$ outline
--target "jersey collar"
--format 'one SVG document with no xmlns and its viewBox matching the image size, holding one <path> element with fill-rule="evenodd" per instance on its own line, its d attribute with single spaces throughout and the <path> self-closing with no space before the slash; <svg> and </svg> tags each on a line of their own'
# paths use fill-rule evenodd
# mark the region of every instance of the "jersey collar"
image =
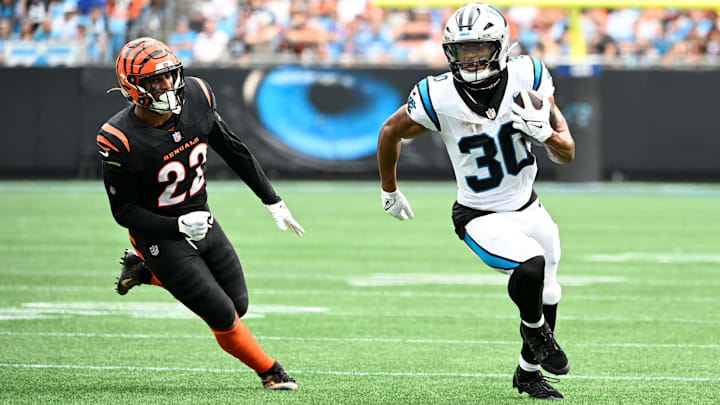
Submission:
<svg viewBox="0 0 720 405">
<path fill-rule="evenodd" d="M 499 74 L 501 75 L 498 84 L 487 90 L 480 90 L 474 89 L 456 80 L 452 80 L 455 88 L 460 97 L 464 102 L 472 111 L 481 116 L 490 119 L 495 119 L 499 110 L 508 82 L 508 72 L 506 68 Z"/>
</svg>

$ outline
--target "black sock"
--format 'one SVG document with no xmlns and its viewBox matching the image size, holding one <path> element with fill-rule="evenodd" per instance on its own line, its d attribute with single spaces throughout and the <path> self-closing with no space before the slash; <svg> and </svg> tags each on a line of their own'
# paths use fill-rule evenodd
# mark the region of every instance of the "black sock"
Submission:
<svg viewBox="0 0 720 405">
<path fill-rule="evenodd" d="M 558 303 L 553 305 L 543 305 L 542 311 L 546 322 L 552 331 L 554 331 L 556 322 L 557 315 L 557 311 Z"/>
</svg>

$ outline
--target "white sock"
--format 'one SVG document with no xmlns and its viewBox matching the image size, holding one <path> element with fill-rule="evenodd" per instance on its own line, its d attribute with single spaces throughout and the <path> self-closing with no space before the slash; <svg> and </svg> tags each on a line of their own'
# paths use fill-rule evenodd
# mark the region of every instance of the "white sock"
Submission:
<svg viewBox="0 0 720 405">
<path fill-rule="evenodd" d="M 524 320 L 522 320 L 522 323 L 526 326 L 530 328 L 538 328 L 542 326 L 545 322 L 544 315 L 541 314 L 541 317 L 539 321 L 534 323 L 527 322 Z"/>
<path fill-rule="evenodd" d="M 537 364 L 533 364 L 528 362 L 524 360 L 524 358 L 520 354 L 519 360 L 519 364 L 521 369 L 528 372 L 534 372 L 539 370 L 541 365 Z"/>
</svg>

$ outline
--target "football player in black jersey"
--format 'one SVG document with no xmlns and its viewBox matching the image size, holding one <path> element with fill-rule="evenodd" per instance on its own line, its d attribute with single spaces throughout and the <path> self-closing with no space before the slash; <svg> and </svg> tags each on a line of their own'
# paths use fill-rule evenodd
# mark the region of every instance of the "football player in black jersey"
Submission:
<svg viewBox="0 0 720 405">
<path fill-rule="evenodd" d="M 216 110 L 215 97 L 208 83 L 196 77 L 184 77 L 182 65 L 169 47 L 160 41 L 146 37 L 131 41 L 122 48 L 116 62 L 116 70 L 121 92 L 132 103 L 103 124 L 96 140 L 103 163 L 104 183 L 114 218 L 122 226 L 128 228 L 134 250 L 126 252 L 123 269 L 118 284 L 118 292 L 123 294 L 134 285 L 144 282 L 162 286 L 209 325 L 221 347 L 258 373 L 266 389 L 297 390 L 297 385 L 280 364 L 264 352 L 248 329 L 240 320 L 248 308 L 247 288 L 241 266 L 235 251 L 207 204 L 204 169 L 209 145 L 218 153 L 264 203 L 280 229 L 290 229 L 299 236 L 304 232 L 269 182 L 261 167 L 248 149 L 227 126 Z"/>
</svg>

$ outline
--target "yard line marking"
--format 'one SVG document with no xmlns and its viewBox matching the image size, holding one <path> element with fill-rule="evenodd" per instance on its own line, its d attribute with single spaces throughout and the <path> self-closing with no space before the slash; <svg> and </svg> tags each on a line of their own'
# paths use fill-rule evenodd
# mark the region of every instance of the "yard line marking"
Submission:
<svg viewBox="0 0 720 405">
<path fill-rule="evenodd" d="M 352 297 L 380 297 L 403 298 L 446 298 L 459 299 L 463 298 L 474 299 L 508 299 L 508 295 L 504 293 L 478 293 L 409 291 L 374 291 L 347 289 L 343 290 L 335 289 L 322 290 L 316 289 L 273 289 L 255 288 L 250 291 L 251 295 L 288 296 L 329 296 Z M 581 301 L 614 301 L 673 302 L 711 303 L 720 301 L 720 297 L 700 296 L 646 296 L 630 295 L 626 296 L 616 295 L 606 295 L 566 294 L 562 295 L 564 300 Z M 111 291 L 112 287 L 29 285 L 0 285 L 0 291 L 39 291 L 62 292 L 86 292 L 91 291 L 106 292 Z"/>
<path fill-rule="evenodd" d="M 48 271 L 44 270 L 34 270 L 0 269 L 0 274 L 4 275 L 25 276 L 39 276 L 62 277 L 67 277 L 80 276 L 85 277 L 89 276 L 94 277 L 102 277 L 113 281 L 119 272 L 113 269 L 97 271 L 93 270 L 84 271 L 80 270 L 52 270 Z M 289 280 L 315 280 L 344 281 L 348 279 L 347 275 L 339 275 L 317 274 L 304 273 L 302 274 L 281 274 L 282 279 Z M 245 278 L 256 279 L 264 279 L 277 280 L 279 275 L 276 273 L 272 274 L 258 273 L 245 273 Z M 3 250 L 0 245 L 0 252 Z"/>
<path fill-rule="evenodd" d="M 194 319 L 198 317 L 179 302 L 145 302 L 127 301 L 123 302 L 89 301 L 82 302 L 29 302 L 23 303 L 18 307 L 0 307 L 0 320 L 66 318 L 73 315 L 92 316 L 130 316 L 136 318 L 167 319 Z M 248 311 L 244 316 L 248 318 L 261 318 L 270 313 L 324 312 L 329 310 L 323 307 L 306 307 L 287 305 L 258 305 L 254 304 L 249 306 Z"/>
<path fill-rule="evenodd" d="M 306 289 L 270 289 L 256 288 L 251 291 L 251 295 L 272 295 L 285 296 L 289 295 L 302 296 L 325 296 L 380 297 L 407 298 L 469 298 L 484 299 L 488 298 L 499 299 L 510 299 L 507 293 L 467 293 L 412 291 L 405 290 L 401 291 L 378 291 L 356 290 L 342 290 L 334 289 L 330 290 Z M 562 295 L 564 300 L 615 301 L 647 301 L 656 302 L 660 301 L 679 302 L 720 302 L 720 297 L 694 296 L 681 296 L 677 297 L 665 296 L 660 297 L 654 296 L 644 296 L 596 295 L 579 294 L 575 295 L 566 293 Z"/>
<path fill-rule="evenodd" d="M 29 291 L 62 292 L 76 292 L 99 291 L 112 291 L 112 286 L 107 287 L 77 286 L 62 286 L 40 285 L 0 285 L 0 290 L 13 291 Z"/>
<path fill-rule="evenodd" d="M 439 286 L 452 285 L 466 285 L 471 284 L 480 287 L 502 285 L 507 285 L 507 277 L 500 274 L 495 274 L 487 268 L 479 272 L 465 273 L 402 273 L 398 274 L 374 273 L 345 274 L 341 275 L 317 273 L 287 274 L 279 273 L 274 274 L 246 272 L 245 277 L 252 280 L 270 280 L 277 281 L 278 277 L 284 280 L 305 280 L 336 281 L 360 287 L 400 286 L 416 284 L 430 284 Z M 587 274 L 583 275 L 576 274 L 572 275 L 558 274 L 558 281 L 565 287 L 589 286 L 598 283 L 612 283 L 631 284 L 637 286 L 720 286 L 720 280 L 694 279 L 684 279 L 630 278 L 625 275 L 616 275 L 612 276 Z M 72 277 L 76 276 L 89 277 L 101 277 L 114 282 L 118 272 L 114 270 L 72 270 L 20 269 L 0 269 L 0 275 L 27 276 Z M 93 288 L 78 286 L 57 286 L 57 288 Z M 0 289 L 14 287 L 14 285 L 0 285 Z M 35 285 L 21 288 L 32 289 Z M 49 286 L 37 286 L 45 289 Z M 566 266 L 572 268 L 571 264 Z"/>
<path fill-rule="evenodd" d="M 703 254 L 678 252 L 668 253 L 664 252 L 660 253 L 650 252 L 624 252 L 615 254 L 593 254 L 584 256 L 583 260 L 591 262 L 616 263 L 648 263 L 669 264 L 705 263 L 720 264 L 720 254 Z"/>
<path fill-rule="evenodd" d="M 89 370 L 155 371 L 178 372 L 225 373 L 251 373 L 253 370 L 239 369 L 184 368 L 180 367 L 158 367 L 136 366 L 103 366 L 83 365 L 0 363 L 0 367 L 13 368 L 44 369 L 80 369 Z M 458 377 L 481 378 L 510 378 L 512 374 L 476 373 L 412 372 L 334 371 L 312 370 L 288 370 L 289 374 L 337 375 L 344 376 L 381 376 L 404 377 Z M 608 380 L 623 381 L 664 381 L 687 382 L 720 382 L 720 378 L 688 377 L 660 376 L 579 376 L 569 375 L 558 378 L 565 379 Z"/>
<path fill-rule="evenodd" d="M 26 302 L 17 307 L 0 307 L 0 320 L 30 319 L 52 317 L 60 318 L 74 315 L 91 316 L 129 316 L 137 318 L 168 319 L 194 319 L 196 316 L 179 302 L 97 301 L 69 302 Z M 290 314 L 294 316 L 309 315 L 321 315 L 340 317 L 370 318 L 374 317 L 393 318 L 474 319 L 506 320 L 519 321 L 518 315 L 492 315 L 469 313 L 426 313 L 404 312 L 333 312 L 327 307 L 303 307 L 287 305 L 263 305 L 251 304 L 245 318 L 256 318 L 271 314 L 278 316 Z M 720 319 L 702 319 L 646 317 L 600 317 L 563 315 L 563 321 L 597 322 L 638 322 L 688 324 L 720 324 Z"/>
<path fill-rule="evenodd" d="M 594 182 L 582 183 L 568 183 L 540 181 L 535 183 L 535 187 L 540 194 L 555 195 L 575 195 L 664 196 L 707 198 L 715 198 L 720 196 L 720 188 L 716 184 L 652 183 L 634 183 L 630 184 Z M 76 193 L 104 194 L 102 181 L 0 181 L 0 192 L 13 193 L 78 194 Z M 378 183 L 369 181 L 278 181 L 273 183 L 276 189 L 285 192 L 305 194 L 330 193 L 360 194 L 375 193 Z M 458 191 L 454 181 L 419 181 L 407 182 L 403 187 L 413 194 L 452 194 Z M 215 180 L 206 185 L 211 193 L 229 193 L 242 195 L 252 193 L 248 188 L 238 186 L 237 182 Z"/>
<path fill-rule="evenodd" d="M 519 316 L 509 315 L 498 315 L 494 316 L 470 314 L 444 313 L 414 313 L 350 312 L 327 312 L 320 315 L 346 317 L 391 317 L 429 318 L 468 319 L 484 319 L 507 320 L 519 320 Z M 608 322 L 630 322 L 635 323 L 639 322 L 662 323 L 678 323 L 701 324 L 720 324 L 720 319 L 697 319 L 675 318 L 661 318 L 639 317 L 635 318 L 627 317 L 578 317 L 562 315 L 562 321 Z"/>
<path fill-rule="evenodd" d="M 308 337 L 286 336 L 255 336 L 257 340 L 280 341 L 302 341 L 362 343 L 391 343 L 414 344 L 478 345 L 517 345 L 518 341 L 488 340 L 455 340 L 433 339 L 394 338 L 350 337 Z M 124 334 L 102 333 L 64 332 L 30 332 L 0 331 L 0 336 L 34 336 L 75 338 L 73 337 L 136 339 L 197 339 L 215 341 L 211 335 L 198 335 L 182 334 L 178 335 L 164 334 Z M 564 346 L 585 347 L 637 348 L 686 349 L 720 349 L 720 344 L 664 344 L 642 343 L 580 343 L 564 342 Z"/>
<path fill-rule="evenodd" d="M 503 275 L 490 273 L 486 274 L 476 273 L 375 273 L 370 275 L 348 277 L 346 283 L 354 287 L 376 287 L 399 286 L 434 285 L 507 285 L 508 277 Z M 624 276 L 565 275 L 558 275 L 558 280 L 562 286 L 583 286 L 601 283 L 622 283 L 626 280 Z"/>
</svg>

